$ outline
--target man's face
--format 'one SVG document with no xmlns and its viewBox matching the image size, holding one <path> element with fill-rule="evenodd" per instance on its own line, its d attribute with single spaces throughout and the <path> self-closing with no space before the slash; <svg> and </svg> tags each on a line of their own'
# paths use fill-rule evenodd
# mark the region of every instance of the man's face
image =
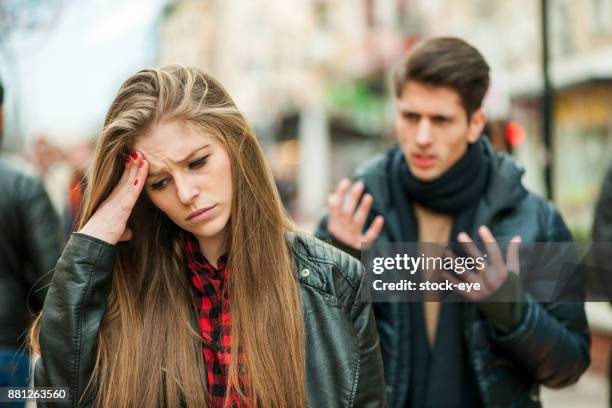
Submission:
<svg viewBox="0 0 612 408">
<path fill-rule="evenodd" d="M 468 119 L 460 98 L 459 94 L 451 88 L 430 86 L 413 81 L 409 81 L 405 84 L 400 97 L 396 101 L 397 108 L 396 123 L 396 129 L 398 141 L 410 170 L 417 179 L 424 181 L 432 181 L 440 177 L 452 167 L 463 155 L 466 151 L 469 143 L 476 142 L 483 128 L 486 118 L 482 110 L 477 110 Z"/>
</svg>

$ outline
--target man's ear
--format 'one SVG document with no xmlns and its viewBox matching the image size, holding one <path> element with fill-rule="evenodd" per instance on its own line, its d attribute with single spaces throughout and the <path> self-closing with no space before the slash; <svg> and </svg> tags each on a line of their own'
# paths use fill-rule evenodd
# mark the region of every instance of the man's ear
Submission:
<svg viewBox="0 0 612 408">
<path fill-rule="evenodd" d="M 482 108 L 480 108 L 473 112 L 470 119 L 468 131 L 468 142 L 471 144 L 476 142 L 481 134 L 483 130 L 487 120 L 486 115 Z"/>
</svg>

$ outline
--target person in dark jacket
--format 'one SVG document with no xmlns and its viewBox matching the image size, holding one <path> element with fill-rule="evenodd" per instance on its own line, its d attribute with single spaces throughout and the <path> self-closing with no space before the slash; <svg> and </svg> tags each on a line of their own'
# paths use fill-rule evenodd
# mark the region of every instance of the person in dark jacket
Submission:
<svg viewBox="0 0 612 408">
<path fill-rule="evenodd" d="M 594 243 L 592 250 L 592 264 L 596 267 L 597 275 L 592 278 L 599 284 L 599 290 L 604 289 L 603 294 L 608 301 L 612 301 L 612 279 L 610 276 L 610 271 L 611 267 L 610 262 L 612 244 L 612 165 L 607 171 L 602 184 L 600 194 L 595 209 L 595 213 L 592 228 L 592 240 Z M 608 406 L 612 408 L 612 353 L 609 357 L 608 383 L 609 385 L 608 394 Z"/>
<path fill-rule="evenodd" d="M 59 219 L 40 180 L 24 173 L 15 168 L 0 157 L 0 387 L 26 387 L 29 383 L 29 354 L 23 351 L 23 346 L 27 339 L 27 331 L 33 319 L 33 315 L 41 310 L 54 266 L 60 254 L 61 246 L 61 233 Z M 0 84 L 0 137 L 2 132 L 3 91 Z M 10 406 L 20 406 L 18 402 Z"/>
<path fill-rule="evenodd" d="M 359 301 L 363 266 L 356 260 L 313 237 L 297 231 L 286 216 L 257 139 L 227 92 L 215 79 L 195 68 L 171 66 L 140 71 L 125 81 L 110 108 L 97 147 L 78 232 L 71 237 L 57 265 L 44 308 L 32 331 L 32 343 L 42 356 L 35 367 L 35 385 L 70 388 L 68 405 L 112 408 L 120 406 L 259 407 L 386 407 L 386 395 L 378 336 L 370 303 Z"/>
<path fill-rule="evenodd" d="M 454 38 L 437 38 L 425 41 L 410 53 L 395 72 L 394 79 L 397 112 L 396 127 L 399 144 L 356 170 L 354 185 L 344 179 L 329 197 L 328 211 L 318 227 L 317 236 L 359 257 L 359 251 L 384 242 L 456 243 L 467 252 L 485 242 L 489 257 L 487 268 L 466 278 L 478 282 L 484 290 L 464 295 L 469 302 L 389 302 L 373 303 L 382 348 L 389 405 L 394 408 L 415 407 L 539 407 L 539 386 L 562 387 L 576 382 L 590 364 L 588 327 L 582 302 L 539 302 L 521 286 L 518 246 L 536 242 L 569 242 L 572 238 L 561 216 L 552 204 L 526 190 L 521 181 L 523 171 L 510 157 L 497 154 L 481 134 L 486 119 L 481 104 L 489 83 L 489 68 L 480 53 L 464 41 Z M 502 256 L 499 247 L 508 242 L 506 256 Z"/>
</svg>

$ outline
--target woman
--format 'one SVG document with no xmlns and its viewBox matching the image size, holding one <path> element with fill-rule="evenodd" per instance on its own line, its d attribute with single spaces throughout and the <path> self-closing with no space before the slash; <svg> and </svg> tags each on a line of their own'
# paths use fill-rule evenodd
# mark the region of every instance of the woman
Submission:
<svg viewBox="0 0 612 408">
<path fill-rule="evenodd" d="M 111 407 L 187 406 L 192 407 L 357 407 L 385 405 L 384 385 L 378 339 L 370 305 L 358 299 L 362 273 L 359 262 L 296 230 L 285 215 L 257 139 L 226 91 L 216 80 L 194 68 L 173 66 L 137 72 L 123 84 L 107 115 L 88 184 L 79 232 L 72 235 L 58 263 L 43 311 L 35 323 L 31 335 L 33 349 L 42 355 L 35 369 L 35 386 L 69 387 L 71 405 Z"/>
</svg>

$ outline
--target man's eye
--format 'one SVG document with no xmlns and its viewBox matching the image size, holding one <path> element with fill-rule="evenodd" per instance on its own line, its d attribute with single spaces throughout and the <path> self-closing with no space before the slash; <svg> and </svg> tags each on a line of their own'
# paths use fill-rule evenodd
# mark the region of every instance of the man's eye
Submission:
<svg viewBox="0 0 612 408">
<path fill-rule="evenodd" d="M 414 113 L 407 112 L 403 114 L 404 118 L 409 121 L 414 122 L 418 121 L 420 119 L 419 115 Z"/>
<path fill-rule="evenodd" d="M 433 118 L 433 122 L 439 124 L 444 124 L 450 122 L 450 120 L 448 117 L 440 116 L 436 116 L 434 117 Z"/>
<path fill-rule="evenodd" d="M 207 162 L 209 155 L 207 155 L 197 160 L 190 163 L 189 164 L 189 168 L 191 169 L 195 169 L 203 166 Z"/>
<path fill-rule="evenodd" d="M 160 190 L 164 188 L 167 184 L 168 180 L 167 178 L 158 181 L 152 184 L 151 185 L 151 189 L 156 190 Z"/>
</svg>

